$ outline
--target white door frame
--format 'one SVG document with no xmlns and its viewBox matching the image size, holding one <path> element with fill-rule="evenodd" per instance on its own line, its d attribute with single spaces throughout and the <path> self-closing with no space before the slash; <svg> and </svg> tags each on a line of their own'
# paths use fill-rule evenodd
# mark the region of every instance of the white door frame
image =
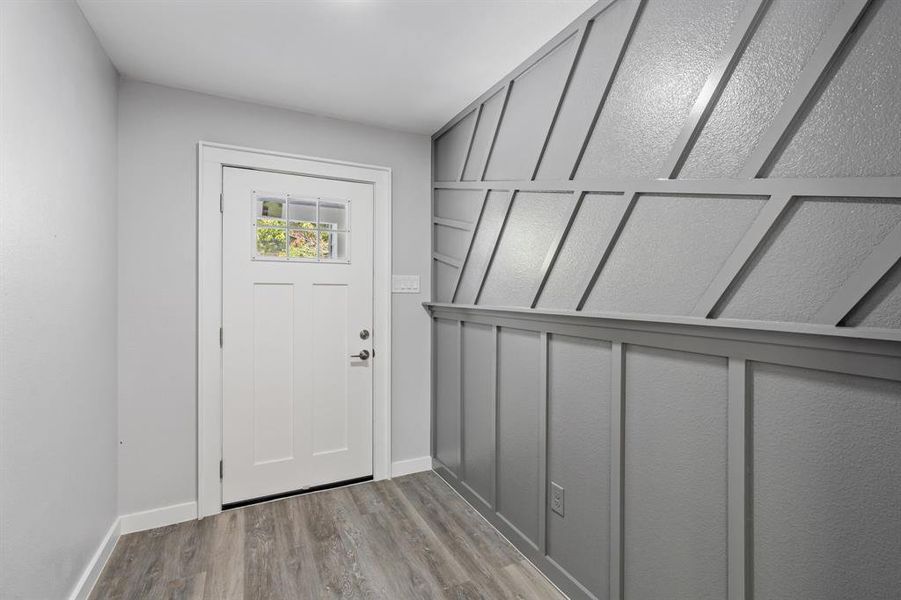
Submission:
<svg viewBox="0 0 901 600">
<path fill-rule="evenodd" d="M 222 171 L 224 167 L 241 167 L 275 172 L 350 180 L 372 184 L 374 204 L 373 351 L 373 478 L 377 480 L 390 478 L 391 318 L 391 222 L 391 168 L 289 154 L 201 141 L 198 145 L 198 214 L 197 395 L 198 399 L 197 432 L 198 518 L 216 514 L 222 511 L 222 491 L 219 468 L 222 455 L 222 369 L 220 339 L 222 316 L 222 228 L 220 206 L 222 187 Z"/>
</svg>

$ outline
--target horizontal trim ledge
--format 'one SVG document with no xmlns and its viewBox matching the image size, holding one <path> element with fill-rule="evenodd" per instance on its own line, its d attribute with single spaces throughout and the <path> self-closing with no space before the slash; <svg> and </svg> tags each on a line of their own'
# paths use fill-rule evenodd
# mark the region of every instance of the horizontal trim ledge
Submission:
<svg viewBox="0 0 901 600">
<path fill-rule="evenodd" d="M 532 324 L 534 329 L 546 329 L 542 325 L 561 324 L 610 329 L 682 335 L 723 340 L 741 341 L 870 354 L 901 359 L 901 331 L 885 329 L 841 327 L 799 323 L 780 323 L 726 319 L 709 319 L 688 316 L 636 315 L 620 313 L 589 313 L 573 311 L 468 305 L 432 302 L 424 302 L 423 306 L 433 317 L 449 317 L 463 320 L 479 318 L 516 320 L 525 325 Z"/>
<path fill-rule="evenodd" d="M 450 256 L 436 252 L 433 252 L 432 258 L 437 261 L 459 269 L 462 265 L 462 260 L 460 260 Z"/>
<path fill-rule="evenodd" d="M 470 222 L 453 219 L 438 217 L 433 217 L 433 224 L 467 231 L 472 231 L 474 225 Z"/>
<path fill-rule="evenodd" d="M 776 194 L 789 194 L 796 197 L 838 197 L 901 198 L 901 177 L 858 177 L 830 178 L 813 178 L 710 179 L 706 180 L 682 179 L 632 179 L 628 178 L 553 180 L 479 181 L 433 182 L 433 190 L 468 190 L 485 191 L 489 190 L 539 192 L 561 192 L 584 191 L 590 193 L 623 193 L 626 189 L 642 194 L 726 195 L 768 196 Z"/>
</svg>

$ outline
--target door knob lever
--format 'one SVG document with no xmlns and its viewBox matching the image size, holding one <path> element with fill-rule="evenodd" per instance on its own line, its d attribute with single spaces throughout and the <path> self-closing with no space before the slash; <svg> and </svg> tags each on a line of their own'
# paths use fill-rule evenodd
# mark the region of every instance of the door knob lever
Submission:
<svg viewBox="0 0 901 600">
<path fill-rule="evenodd" d="M 364 349 L 362 350 L 361 350 L 359 354 L 355 354 L 350 356 L 353 358 L 358 358 L 362 360 L 366 360 L 370 357 L 370 353 L 368 350 Z"/>
</svg>

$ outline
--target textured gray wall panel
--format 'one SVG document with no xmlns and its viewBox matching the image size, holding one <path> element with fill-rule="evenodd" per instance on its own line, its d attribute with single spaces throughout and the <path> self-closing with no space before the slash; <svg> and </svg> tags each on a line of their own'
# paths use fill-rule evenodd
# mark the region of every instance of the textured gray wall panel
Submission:
<svg viewBox="0 0 901 600">
<path fill-rule="evenodd" d="M 434 250 L 439 253 L 461 260 L 464 258 L 469 245 L 469 233 L 463 230 L 439 225 L 436 225 L 434 229 L 435 234 L 434 241 Z"/>
<path fill-rule="evenodd" d="M 462 336 L 463 363 L 462 382 L 464 425 L 463 436 L 463 458 L 465 470 L 465 481 L 485 502 L 490 502 L 492 494 L 492 475 L 494 450 L 493 445 L 493 399 L 491 393 L 491 368 L 493 344 L 491 327 L 471 323 L 463 325 Z"/>
<path fill-rule="evenodd" d="M 488 273 L 482 295 L 478 299 L 478 304 L 495 305 L 530 306 L 539 285 L 541 267 L 545 260 L 552 243 L 561 232 L 572 209 L 575 200 L 571 194 L 521 193 L 515 196 L 506 225 L 500 238 L 495 256 Z"/>
<path fill-rule="evenodd" d="M 618 242 L 596 283 L 583 310 L 589 311 L 688 315 L 756 216 L 763 204 L 761 199 L 734 198 L 641 196 L 638 200 Z"/>
<path fill-rule="evenodd" d="M 456 181 L 460 179 L 476 119 L 476 111 L 473 112 L 436 140 L 434 148 L 434 176 L 436 181 Z"/>
<path fill-rule="evenodd" d="M 507 105 L 502 117 L 495 144 L 490 156 L 485 178 L 489 180 L 530 178 L 535 167 L 571 64 L 571 53 L 575 40 L 570 38 L 513 82 Z"/>
<path fill-rule="evenodd" d="M 901 328 L 901 261 L 899 261 L 861 302 L 847 318 L 846 325 L 853 326 L 891 328 Z"/>
<path fill-rule="evenodd" d="M 753 395 L 754 499 L 753 503 L 755 598 L 804 600 L 897 599 L 901 590 L 901 460 L 901 387 L 899 383 L 778 366 L 755 364 L 752 369 Z"/>
<path fill-rule="evenodd" d="M 575 166 L 584 138 L 594 118 L 607 82 L 607 76 L 614 67 L 619 55 L 622 38 L 629 29 L 637 0 L 621 0 L 614 3 L 597 17 L 589 32 L 580 58 L 578 62 L 548 143 L 547 149 L 538 172 L 537 179 L 568 179 Z"/>
<path fill-rule="evenodd" d="M 503 517 L 534 544 L 538 543 L 539 518 L 538 501 L 543 484 L 538 481 L 539 435 L 538 429 L 539 419 L 539 334 L 532 332 L 508 329 L 500 329 L 498 343 L 498 378 L 497 509 Z"/>
<path fill-rule="evenodd" d="M 538 303 L 538 308 L 575 309 L 609 240 L 615 231 L 618 222 L 616 218 L 627 201 L 622 195 L 587 194 L 583 200 L 572 226 L 563 244 Z"/>
<path fill-rule="evenodd" d="M 506 214 L 508 193 L 491 191 L 488 196 L 480 222 L 473 239 L 469 256 L 464 266 L 455 302 L 466 304 L 474 304 L 491 257 L 491 253 Z"/>
<path fill-rule="evenodd" d="M 460 378 L 459 323 L 452 321 L 437 319 L 435 323 L 434 333 L 435 359 L 436 364 L 434 385 L 436 397 L 436 457 L 455 473 L 459 471 L 460 457 Z"/>
<path fill-rule="evenodd" d="M 629 346 L 626 352 L 625 415 L 625 597 L 631 600 L 723 600 L 726 596 L 726 436 L 727 372 L 726 361 L 722 358 Z"/>
<path fill-rule="evenodd" d="M 479 191 L 459 190 L 440 189 L 435 191 L 434 208 L 434 216 L 473 223 L 478 217 L 481 200 L 485 193 Z"/>
<path fill-rule="evenodd" d="M 842 0 L 775 0 L 768 9 L 755 35 L 749 44 L 679 175 L 685 178 L 709 178 L 738 176 L 748 157 L 794 85 L 801 71 L 842 4 Z"/>
<path fill-rule="evenodd" d="M 870 176 L 901 175 L 901 60 L 901 3 L 896 0 L 877 0 L 847 55 L 771 171 L 771 177 Z"/>
<path fill-rule="evenodd" d="M 434 315 L 467 322 L 463 343 L 465 484 L 438 470 L 571 598 L 764 600 L 899 597 L 898 408 L 901 403 L 897 349 L 901 321 L 901 247 L 891 234 L 901 214 L 901 0 L 602 0 L 432 137 L 438 156 L 476 110 L 479 114 L 462 182 L 435 182 L 437 216 L 475 222 L 482 199 L 488 197 L 451 306 L 431 306 Z M 475 325 L 500 327 L 498 422 L 488 423 L 492 332 Z M 459 270 L 435 261 L 435 300 L 447 300 Z M 566 488 L 566 518 L 545 510 L 548 480 Z M 461 366 L 437 358 L 435 364 L 441 397 Z M 434 411 L 439 438 L 453 435 L 452 406 Z M 492 469 L 500 492 L 497 512 L 474 497 L 490 495 Z M 439 441 L 439 450 L 455 469 L 453 440 Z M 485 463 L 487 439 L 496 432 L 495 463 Z M 453 247 L 436 223 L 439 257 Z M 542 334 L 547 335 L 549 373 L 540 368 Z M 791 366 L 745 369 L 755 359 Z M 746 458 L 759 468 L 752 483 L 742 468 Z M 541 438 L 546 398 L 548 436 Z M 584 300 L 583 315 L 552 312 L 577 309 Z M 482 178 L 495 138 L 488 178 Z M 745 402 L 765 414 L 741 411 Z M 570 210 L 584 193 L 578 214 Z M 750 401 L 751 387 L 764 396 Z"/>
<path fill-rule="evenodd" d="M 596 596 L 605 598 L 609 590 L 609 507 L 611 359 L 610 344 L 562 336 L 551 336 L 549 341 L 548 410 L 548 479 L 565 489 L 565 517 L 548 511 L 547 551 L 549 556 Z"/>
<path fill-rule="evenodd" d="M 578 177 L 620 176 L 625 177 L 658 177 L 662 163 L 679 134 L 681 127 L 726 39 L 742 4 L 730 0 L 648 0 L 617 77 L 597 124 L 577 173 Z"/>
<path fill-rule="evenodd" d="M 779 321 L 808 322 L 833 294 L 901 219 L 901 202 L 870 200 L 834 199 L 806 199 L 797 203 L 784 217 L 781 225 L 760 248 L 757 256 L 749 265 L 745 275 L 735 285 L 731 294 L 724 302 L 719 317 Z"/>
<path fill-rule="evenodd" d="M 473 139 L 469 157 L 465 166 L 463 179 L 467 181 L 480 180 L 484 171 L 490 148 L 495 136 L 499 119 L 506 95 L 505 89 L 498 92 L 483 104 L 477 127 Z"/>
</svg>

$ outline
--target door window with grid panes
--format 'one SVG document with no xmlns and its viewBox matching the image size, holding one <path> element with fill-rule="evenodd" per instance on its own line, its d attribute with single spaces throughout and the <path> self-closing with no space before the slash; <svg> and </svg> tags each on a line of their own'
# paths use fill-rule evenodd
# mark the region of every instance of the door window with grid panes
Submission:
<svg viewBox="0 0 901 600">
<path fill-rule="evenodd" d="M 350 259 L 349 247 L 350 241 L 349 217 L 350 201 L 340 199 L 291 197 L 291 195 L 254 192 L 253 199 L 254 259 L 306 262 L 331 262 L 348 263 Z"/>
</svg>

